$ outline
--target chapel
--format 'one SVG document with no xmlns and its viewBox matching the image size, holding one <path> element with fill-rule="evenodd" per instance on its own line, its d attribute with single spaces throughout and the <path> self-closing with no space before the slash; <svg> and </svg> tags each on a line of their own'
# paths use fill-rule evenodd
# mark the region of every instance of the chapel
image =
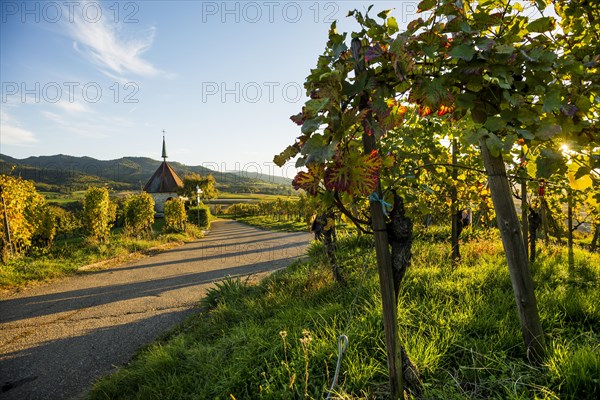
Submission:
<svg viewBox="0 0 600 400">
<path fill-rule="evenodd" d="M 171 198 L 178 198 L 178 189 L 183 188 L 183 181 L 167 161 L 167 156 L 164 132 L 163 130 L 162 156 L 163 161 L 143 188 L 143 190 L 151 195 L 155 202 L 155 212 L 159 215 L 163 214 L 164 208 L 164 203 Z"/>
</svg>

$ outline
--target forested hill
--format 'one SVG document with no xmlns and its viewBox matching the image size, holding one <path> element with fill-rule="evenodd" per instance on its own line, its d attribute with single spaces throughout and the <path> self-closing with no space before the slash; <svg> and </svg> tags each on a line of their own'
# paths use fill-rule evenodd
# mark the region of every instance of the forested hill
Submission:
<svg viewBox="0 0 600 400">
<path fill-rule="evenodd" d="M 59 154 L 51 156 L 30 157 L 23 159 L 17 159 L 0 153 L 0 174 L 10 174 L 34 181 L 38 189 L 46 191 L 67 191 L 82 190 L 91 185 L 107 185 L 116 190 L 135 190 L 143 186 L 162 162 L 146 157 L 125 157 L 113 160 L 100 160 L 89 157 L 77 157 Z M 260 193 L 287 194 L 291 189 L 291 179 L 259 173 L 255 170 L 230 172 L 217 171 L 201 166 L 189 166 L 176 162 L 169 163 L 181 177 L 191 173 L 196 173 L 203 175 L 212 174 L 217 181 L 217 186 L 220 191 L 239 193 L 251 192 Z"/>
</svg>

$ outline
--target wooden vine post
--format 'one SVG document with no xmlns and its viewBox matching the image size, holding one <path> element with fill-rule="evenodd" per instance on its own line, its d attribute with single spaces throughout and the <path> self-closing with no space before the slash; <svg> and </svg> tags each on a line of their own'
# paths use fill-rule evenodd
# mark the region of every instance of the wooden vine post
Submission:
<svg viewBox="0 0 600 400">
<path fill-rule="evenodd" d="M 540 186 L 538 190 L 538 194 L 540 201 L 540 210 L 542 222 L 542 233 L 545 245 L 548 246 L 549 244 L 548 222 L 547 209 L 547 205 L 545 199 L 545 183 L 542 179 L 540 182 Z"/>
<path fill-rule="evenodd" d="M 3 188 L 4 187 L 0 185 L 0 197 L 2 201 L 3 209 L 3 215 L 4 227 L 6 238 L 7 241 L 9 246 L 10 254 L 12 257 L 14 254 L 13 247 L 11 239 L 10 228 L 8 218 L 6 205 L 4 197 Z M 4 259 L 4 257 L 1 258 Z"/>
<path fill-rule="evenodd" d="M 457 161 L 458 143 L 455 137 L 452 141 L 451 152 L 453 169 L 451 173 L 452 179 L 452 186 L 450 190 L 451 198 L 451 236 L 452 258 L 452 262 L 457 262 L 461 259 L 459 244 L 459 234 L 460 230 L 458 225 L 462 223 L 462 219 L 459 216 L 457 188 L 457 182 L 458 172 L 456 167 Z"/>
<path fill-rule="evenodd" d="M 568 254 L 568 266 L 570 270 L 574 269 L 574 261 L 573 238 L 573 191 L 571 187 L 567 187 L 567 228 Z"/>
<path fill-rule="evenodd" d="M 371 223 L 374 235 L 376 254 L 382 299 L 383 317 L 387 356 L 391 400 L 402 399 L 404 390 L 403 383 L 401 349 L 398 332 L 396 303 L 392 265 L 385 219 L 382 206 L 379 202 L 371 201 L 370 205 Z M 356 77 L 366 72 L 361 42 L 359 38 L 354 38 L 351 43 L 352 54 L 355 61 L 355 73 Z M 377 150 L 374 134 L 366 134 L 370 117 L 370 112 L 363 122 L 364 131 L 362 139 L 365 154 L 370 154 L 373 150 Z M 369 96 L 364 91 L 361 95 L 359 107 L 361 111 L 369 108 L 368 104 Z M 378 183 L 376 192 L 379 198 L 383 199 L 380 183 Z"/>
<path fill-rule="evenodd" d="M 545 354 L 545 340 L 538 312 L 532 277 L 528 265 L 527 255 L 522 236 L 521 229 L 513 202 L 503 159 L 501 154 L 493 155 L 487 146 L 485 136 L 479 142 L 484 165 L 488 175 L 488 179 L 491 195 L 496 213 L 497 224 L 500 231 L 505 252 L 515 299 L 518 311 L 522 335 L 527 349 L 527 355 L 532 361 L 537 363 L 541 362 Z"/>
<path fill-rule="evenodd" d="M 521 214 L 522 232 L 525 250 L 527 257 L 529 258 L 528 250 L 529 246 L 529 235 L 528 214 L 527 187 L 526 172 L 523 170 L 523 176 L 521 180 Z"/>
</svg>

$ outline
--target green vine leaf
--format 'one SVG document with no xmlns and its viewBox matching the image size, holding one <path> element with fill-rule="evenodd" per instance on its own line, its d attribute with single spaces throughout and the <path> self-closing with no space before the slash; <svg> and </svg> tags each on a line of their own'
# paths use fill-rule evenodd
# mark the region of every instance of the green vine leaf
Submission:
<svg viewBox="0 0 600 400">
<path fill-rule="evenodd" d="M 549 123 L 543 123 L 539 128 L 536 133 L 536 138 L 543 141 L 551 139 L 553 137 L 562 133 L 562 129 L 560 125 L 553 124 Z"/>
<path fill-rule="evenodd" d="M 284 164 L 289 160 L 297 155 L 299 151 L 297 146 L 295 145 L 290 145 L 283 151 L 278 155 L 274 156 L 273 162 L 279 167 L 283 167 Z"/>
<path fill-rule="evenodd" d="M 308 135 L 314 132 L 321 126 L 322 122 L 322 118 L 320 117 L 317 117 L 306 120 L 303 124 L 301 130 L 302 134 Z"/>
<path fill-rule="evenodd" d="M 485 125 L 484 123 L 485 128 L 492 132 L 497 132 L 505 128 L 506 126 L 506 121 L 500 117 L 496 116 L 491 116 L 486 119 Z"/>
<path fill-rule="evenodd" d="M 421 13 L 425 11 L 431 10 L 436 4 L 436 0 L 422 0 L 418 5 L 418 12 Z"/>
<path fill-rule="evenodd" d="M 561 95 L 558 89 L 553 89 L 547 94 L 543 104 L 542 111 L 545 112 L 549 112 L 558 111 L 561 107 Z"/>
<path fill-rule="evenodd" d="M 514 53 L 516 49 L 515 48 L 514 46 L 506 44 L 500 44 L 495 47 L 497 53 L 502 54 L 510 54 Z"/>
<path fill-rule="evenodd" d="M 305 164 L 318 163 L 322 164 L 333 157 L 337 144 L 335 141 L 328 142 L 324 135 L 318 134 L 313 134 L 302 147 L 301 154 L 306 156 Z"/>
<path fill-rule="evenodd" d="M 503 144 L 499 137 L 494 134 L 490 132 L 487 139 L 485 140 L 487 148 L 489 149 L 491 154 L 495 157 L 496 157 L 500 156 L 502 148 L 503 148 Z"/>
<path fill-rule="evenodd" d="M 468 44 L 462 44 L 455 47 L 453 47 L 449 54 L 453 57 L 461 59 L 467 61 L 471 61 L 476 53 L 476 52 L 472 45 Z"/>
<path fill-rule="evenodd" d="M 531 32 L 544 33 L 542 32 L 552 31 L 555 27 L 555 22 L 554 18 L 550 17 L 543 17 L 535 20 L 531 22 L 527 25 L 527 30 Z"/>
</svg>

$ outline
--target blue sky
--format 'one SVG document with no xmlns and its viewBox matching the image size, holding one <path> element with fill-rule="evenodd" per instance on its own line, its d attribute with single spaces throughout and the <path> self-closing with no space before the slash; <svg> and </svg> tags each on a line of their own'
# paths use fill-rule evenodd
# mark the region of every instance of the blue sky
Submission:
<svg viewBox="0 0 600 400">
<path fill-rule="evenodd" d="M 288 117 L 299 112 L 304 101 L 303 82 L 324 48 L 330 23 L 335 19 L 341 32 L 356 28 L 346 16 L 350 9 L 364 10 L 369 4 L 375 3 L 374 15 L 380 10 L 393 8 L 401 26 L 413 17 L 419 1 L 255 1 L 30 1 L 26 2 L 1 0 L 0 35 L 0 79 L 2 86 L 0 129 L 0 152 L 18 158 L 40 155 L 64 154 L 109 159 L 132 155 L 160 159 L 162 129 L 166 131 L 169 160 L 221 170 L 251 170 L 293 177 L 293 171 L 273 170 L 272 158 L 299 135 L 298 128 Z"/>
</svg>

